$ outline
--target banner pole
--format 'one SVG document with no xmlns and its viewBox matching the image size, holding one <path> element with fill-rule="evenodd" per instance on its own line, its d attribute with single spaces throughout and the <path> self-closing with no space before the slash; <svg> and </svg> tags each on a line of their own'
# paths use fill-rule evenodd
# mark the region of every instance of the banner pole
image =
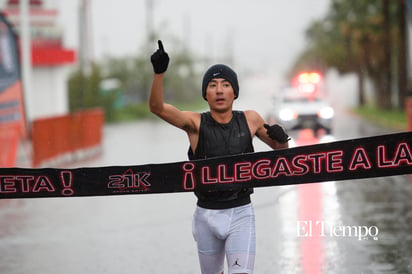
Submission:
<svg viewBox="0 0 412 274">
<path fill-rule="evenodd" d="M 30 19 L 29 0 L 21 0 L 19 6 L 20 10 L 21 32 L 21 48 L 22 76 L 23 90 L 25 101 L 26 110 L 27 118 L 26 122 L 29 123 L 33 118 L 33 113 L 32 102 L 35 100 L 32 100 L 33 92 L 32 94 L 31 83 L 32 66 L 31 59 L 32 61 L 31 51 L 31 44 L 30 23 Z"/>
</svg>

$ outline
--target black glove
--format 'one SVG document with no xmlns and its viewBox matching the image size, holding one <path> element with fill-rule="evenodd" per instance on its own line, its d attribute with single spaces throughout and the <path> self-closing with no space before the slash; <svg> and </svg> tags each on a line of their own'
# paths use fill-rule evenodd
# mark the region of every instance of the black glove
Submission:
<svg viewBox="0 0 412 274">
<path fill-rule="evenodd" d="M 151 56 L 151 61 L 155 73 L 158 74 L 164 73 L 167 69 L 169 62 L 169 58 L 168 54 L 164 51 L 164 48 L 162 43 L 161 40 L 158 40 L 158 47 L 159 47 Z"/>
<path fill-rule="evenodd" d="M 268 124 L 264 124 L 264 126 L 267 130 L 267 133 L 272 140 L 275 140 L 280 143 L 283 144 L 287 142 L 291 139 L 287 134 L 283 128 L 279 125 L 277 124 L 270 126 Z"/>
</svg>

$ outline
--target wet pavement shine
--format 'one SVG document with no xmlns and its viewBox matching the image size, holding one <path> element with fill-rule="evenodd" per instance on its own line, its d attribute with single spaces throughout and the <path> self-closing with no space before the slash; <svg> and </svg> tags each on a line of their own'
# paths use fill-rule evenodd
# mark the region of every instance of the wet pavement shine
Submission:
<svg viewBox="0 0 412 274">
<path fill-rule="evenodd" d="M 195 199 L 193 193 L 132 195 L 104 197 L 23 199 L 0 200 L 0 273 L 14 274 L 27 273 L 39 274 L 106 273 L 168 273 L 185 274 L 200 273 L 196 251 L 191 229 L 192 216 L 195 206 Z M 257 246 L 255 273 L 303 273 L 307 274 L 328 273 L 412 273 L 412 182 L 410 176 L 399 176 L 301 185 L 257 188 L 252 197 L 256 214 Z M 186 159 L 187 141 L 184 133 L 160 121 L 140 121 L 129 123 L 105 126 L 102 156 L 92 161 L 83 162 L 69 167 L 86 166 L 126 165 L 179 161 Z M 342 113 L 336 122 L 333 139 L 347 139 L 389 133 L 389 130 L 375 127 Z M 291 133 L 297 146 L 322 141 L 306 130 Z M 256 142 L 257 150 L 264 150 L 263 144 Z"/>
</svg>

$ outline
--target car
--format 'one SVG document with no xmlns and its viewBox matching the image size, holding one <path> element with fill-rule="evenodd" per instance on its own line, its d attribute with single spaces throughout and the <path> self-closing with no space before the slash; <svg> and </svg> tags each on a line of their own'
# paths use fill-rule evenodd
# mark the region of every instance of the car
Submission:
<svg viewBox="0 0 412 274">
<path fill-rule="evenodd" d="M 318 95 L 302 93 L 298 88 L 291 86 L 282 89 L 274 98 L 273 107 L 269 115 L 269 121 L 272 123 L 277 123 L 283 126 L 288 131 L 308 128 L 313 130 L 316 136 L 319 129 L 324 129 L 326 134 L 331 134 L 332 130 L 332 123 L 335 112 L 331 104 Z"/>
</svg>

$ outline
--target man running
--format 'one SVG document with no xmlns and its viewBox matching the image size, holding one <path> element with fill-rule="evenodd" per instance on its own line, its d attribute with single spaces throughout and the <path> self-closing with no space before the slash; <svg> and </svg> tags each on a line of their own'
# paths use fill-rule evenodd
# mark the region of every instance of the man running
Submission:
<svg viewBox="0 0 412 274">
<path fill-rule="evenodd" d="M 202 96 L 207 101 L 210 111 L 202 113 L 183 111 L 163 101 L 163 79 L 169 63 L 169 56 L 165 51 L 161 41 L 158 41 L 158 49 L 151 57 L 154 74 L 149 103 L 151 112 L 167 122 L 183 130 L 187 133 L 190 145 L 188 155 L 191 160 L 254 152 L 252 140 L 255 135 L 274 149 L 288 148 L 288 136 L 279 125 L 268 126 L 256 111 L 251 110 L 243 111 L 236 111 L 232 109 L 234 100 L 239 96 L 239 86 L 236 73 L 226 65 L 218 64 L 210 67 L 204 75 L 202 85 Z M 197 199 L 197 205 L 193 219 L 193 234 L 197 243 L 200 265 L 202 273 L 223 273 L 224 267 L 224 258 L 226 254 L 229 273 L 253 273 L 254 266 L 256 241 L 255 230 L 255 216 L 250 197 L 253 192 L 252 188 L 238 187 L 229 191 L 195 192 Z"/>
</svg>

